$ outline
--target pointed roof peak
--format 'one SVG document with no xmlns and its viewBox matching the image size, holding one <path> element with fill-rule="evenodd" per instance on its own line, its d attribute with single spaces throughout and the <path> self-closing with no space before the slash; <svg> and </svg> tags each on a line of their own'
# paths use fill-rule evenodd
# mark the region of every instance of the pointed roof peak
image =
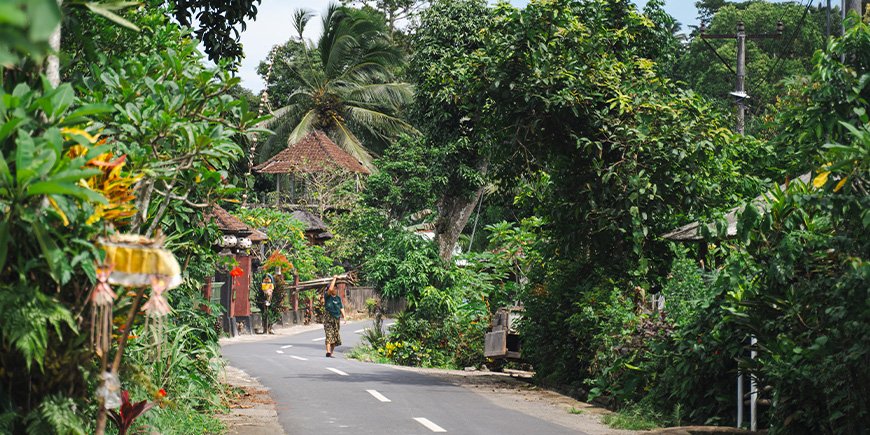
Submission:
<svg viewBox="0 0 870 435">
<path fill-rule="evenodd" d="M 239 219 L 228 212 L 220 206 L 215 204 L 203 214 L 206 221 L 213 220 L 222 231 L 244 234 L 251 234 L 254 230 L 248 226 Z"/>
<path fill-rule="evenodd" d="M 335 144 L 324 132 L 316 130 L 310 132 L 301 139 L 283 150 L 265 162 L 257 166 L 253 169 L 261 173 L 305 173 L 327 171 L 338 168 L 342 168 L 354 173 L 368 174 L 372 173 L 355 158 Z"/>
</svg>

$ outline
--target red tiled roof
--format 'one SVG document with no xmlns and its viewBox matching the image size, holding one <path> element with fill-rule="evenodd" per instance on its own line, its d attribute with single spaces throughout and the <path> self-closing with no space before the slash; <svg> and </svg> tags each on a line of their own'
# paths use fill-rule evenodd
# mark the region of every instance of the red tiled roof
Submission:
<svg viewBox="0 0 870 435">
<path fill-rule="evenodd" d="M 313 131 L 294 144 L 288 147 L 262 164 L 256 166 L 254 170 L 263 173 L 301 173 L 325 171 L 339 167 L 355 173 L 370 174 L 369 170 L 364 167 L 359 161 L 336 145 L 327 135 L 320 131 Z"/>
<path fill-rule="evenodd" d="M 268 236 L 263 232 L 255 228 L 253 228 L 252 234 L 247 237 L 253 242 L 262 242 L 268 240 Z"/>
<path fill-rule="evenodd" d="M 229 213 L 218 205 L 214 205 L 210 210 L 205 213 L 205 220 L 208 221 L 213 219 L 218 226 L 222 231 L 248 234 L 252 233 L 252 229 L 245 224 L 240 220 Z"/>
</svg>

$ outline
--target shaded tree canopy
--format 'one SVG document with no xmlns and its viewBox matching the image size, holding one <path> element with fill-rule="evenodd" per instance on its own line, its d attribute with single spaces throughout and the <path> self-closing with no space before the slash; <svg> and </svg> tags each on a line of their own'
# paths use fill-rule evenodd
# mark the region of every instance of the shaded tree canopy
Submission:
<svg viewBox="0 0 870 435">
<path fill-rule="evenodd" d="M 257 7 L 262 0 L 174 0 L 173 9 L 173 17 L 184 26 L 193 27 L 197 38 L 201 40 L 209 59 L 215 62 L 226 60 L 237 67 L 243 55 L 242 47 L 240 43 L 240 33 L 239 26 L 243 32 L 246 27 L 245 21 L 255 19 L 258 11 Z"/>
</svg>

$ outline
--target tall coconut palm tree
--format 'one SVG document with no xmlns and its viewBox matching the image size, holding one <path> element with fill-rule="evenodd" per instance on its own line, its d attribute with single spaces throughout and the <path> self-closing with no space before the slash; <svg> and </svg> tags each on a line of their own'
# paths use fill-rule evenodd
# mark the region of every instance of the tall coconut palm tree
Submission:
<svg viewBox="0 0 870 435">
<path fill-rule="evenodd" d="M 274 116 L 265 126 L 275 128 L 277 137 L 282 138 L 286 135 L 288 144 L 293 144 L 312 130 L 322 130 L 337 144 L 359 160 L 369 169 L 373 169 L 371 146 L 383 146 L 401 133 L 416 133 L 415 129 L 399 117 L 402 107 L 412 99 L 411 84 L 397 82 L 392 72 L 401 62 L 400 50 L 390 44 L 387 26 L 368 13 L 331 4 L 323 18 L 323 32 L 316 45 L 304 45 L 304 50 L 291 59 L 285 59 L 289 79 L 298 84 L 290 95 L 280 99 L 286 101 L 286 105 L 272 112 Z M 304 11 L 298 11 L 293 17 L 293 24 L 300 40 L 311 15 Z"/>
</svg>

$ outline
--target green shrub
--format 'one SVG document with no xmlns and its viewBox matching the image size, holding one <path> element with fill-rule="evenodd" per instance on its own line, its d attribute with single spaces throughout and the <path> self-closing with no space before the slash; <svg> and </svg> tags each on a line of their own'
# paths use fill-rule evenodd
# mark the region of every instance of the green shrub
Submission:
<svg viewBox="0 0 870 435">
<path fill-rule="evenodd" d="M 649 430 L 657 428 L 656 418 L 651 418 L 649 415 L 650 411 L 640 408 L 634 407 L 630 407 L 615 413 L 603 415 L 602 421 L 609 426 L 616 429 L 633 430 Z"/>
</svg>

